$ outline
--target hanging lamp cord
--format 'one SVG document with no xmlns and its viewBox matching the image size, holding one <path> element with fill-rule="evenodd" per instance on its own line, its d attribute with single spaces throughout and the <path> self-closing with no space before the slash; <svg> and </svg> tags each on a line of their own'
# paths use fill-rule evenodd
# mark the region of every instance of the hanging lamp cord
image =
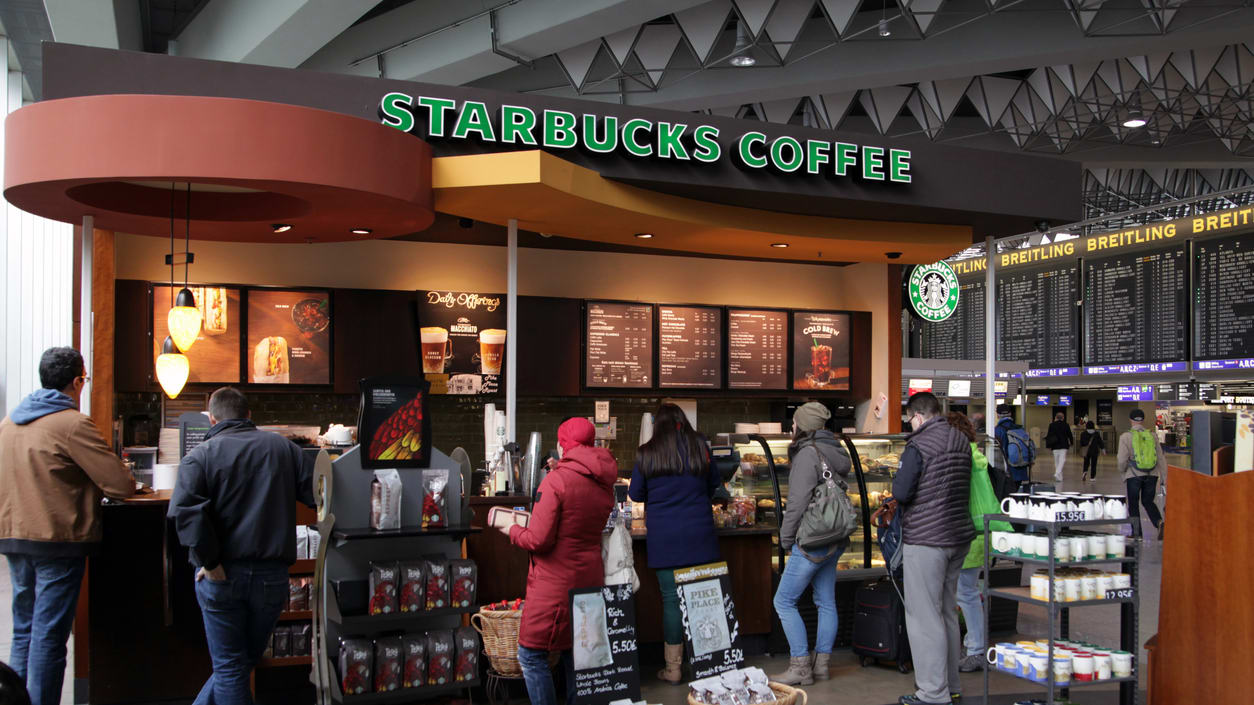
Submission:
<svg viewBox="0 0 1254 705">
<path fill-rule="evenodd" d="M 190 261 L 190 200 L 191 196 L 190 181 L 187 183 L 186 198 L 185 227 L 185 269 L 184 286 L 187 287 L 188 283 L 188 272 Z"/>
<path fill-rule="evenodd" d="M 170 213 L 170 305 L 173 309 L 174 301 L 174 259 L 175 249 L 174 230 L 176 183 L 172 181 L 171 186 Z"/>
</svg>

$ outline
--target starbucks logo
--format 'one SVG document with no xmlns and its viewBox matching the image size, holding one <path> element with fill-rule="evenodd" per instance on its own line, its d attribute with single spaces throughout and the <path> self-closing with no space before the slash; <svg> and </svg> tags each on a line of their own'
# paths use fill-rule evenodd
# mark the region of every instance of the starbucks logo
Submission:
<svg viewBox="0 0 1254 705">
<path fill-rule="evenodd" d="M 932 264 L 916 266 L 909 279 L 909 297 L 911 305 L 917 314 L 929 322 L 938 322 L 946 320 L 955 312 L 959 299 L 959 287 L 957 277 L 950 266 L 944 261 Z"/>
</svg>

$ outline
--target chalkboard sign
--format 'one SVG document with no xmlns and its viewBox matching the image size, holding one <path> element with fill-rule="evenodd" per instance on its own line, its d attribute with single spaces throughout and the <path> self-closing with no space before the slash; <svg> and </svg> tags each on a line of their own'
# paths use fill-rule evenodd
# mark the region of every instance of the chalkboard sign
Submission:
<svg viewBox="0 0 1254 705">
<path fill-rule="evenodd" d="M 198 412 L 188 412 L 180 415 L 178 420 L 180 445 L 180 459 L 186 456 L 189 452 L 202 443 L 211 427 L 209 418 L 206 414 Z"/>
<path fill-rule="evenodd" d="M 575 701 L 584 705 L 607 705 L 612 702 L 627 699 L 634 702 L 641 699 L 634 601 L 631 584 L 572 590 L 570 612 L 572 623 Z"/>
<path fill-rule="evenodd" d="M 718 562 L 674 571 L 677 586 L 689 661 L 692 666 L 694 680 L 705 678 L 741 667 L 744 657 L 740 641 L 739 627 L 730 590 L 731 582 L 726 562 Z"/>
</svg>

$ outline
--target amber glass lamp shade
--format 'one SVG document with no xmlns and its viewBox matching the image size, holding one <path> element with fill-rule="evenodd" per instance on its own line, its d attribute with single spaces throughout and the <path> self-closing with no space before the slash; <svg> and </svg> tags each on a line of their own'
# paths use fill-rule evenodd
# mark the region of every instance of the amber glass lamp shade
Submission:
<svg viewBox="0 0 1254 705">
<path fill-rule="evenodd" d="M 191 291 L 185 287 L 177 295 L 174 306 L 170 309 L 167 319 L 169 331 L 174 343 L 181 352 L 187 352 L 195 342 L 200 332 L 202 323 L 202 316 Z"/>
<path fill-rule="evenodd" d="M 158 381 L 168 397 L 172 399 L 177 398 L 189 378 L 190 366 L 187 356 L 179 352 L 171 336 L 167 336 L 163 343 L 162 352 L 157 358 L 155 364 Z"/>
</svg>

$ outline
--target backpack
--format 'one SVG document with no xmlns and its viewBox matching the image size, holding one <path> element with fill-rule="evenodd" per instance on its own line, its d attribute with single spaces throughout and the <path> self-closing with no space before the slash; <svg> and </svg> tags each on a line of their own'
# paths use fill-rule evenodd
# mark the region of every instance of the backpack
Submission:
<svg viewBox="0 0 1254 705">
<path fill-rule="evenodd" d="M 1024 428 L 1016 424 L 1011 426 L 1006 432 L 1006 448 L 1003 449 L 1008 465 L 1017 468 L 1030 467 L 1034 462 L 1037 450 L 1035 445 Z"/>
<path fill-rule="evenodd" d="M 1153 433 L 1144 429 L 1131 430 L 1132 445 L 1134 450 L 1132 461 L 1135 469 L 1141 472 L 1149 472 L 1154 470 L 1157 464 L 1157 439 Z"/>
<path fill-rule="evenodd" d="M 832 473 L 821 451 L 812 443 L 820 465 L 820 478 L 822 482 L 815 488 L 811 500 L 804 513 L 797 534 L 796 543 L 805 550 L 823 548 L 848 538 L 861 527 L 861 518 L 855 509 L 848 495 L 848 485 Z"/>
</svg>

